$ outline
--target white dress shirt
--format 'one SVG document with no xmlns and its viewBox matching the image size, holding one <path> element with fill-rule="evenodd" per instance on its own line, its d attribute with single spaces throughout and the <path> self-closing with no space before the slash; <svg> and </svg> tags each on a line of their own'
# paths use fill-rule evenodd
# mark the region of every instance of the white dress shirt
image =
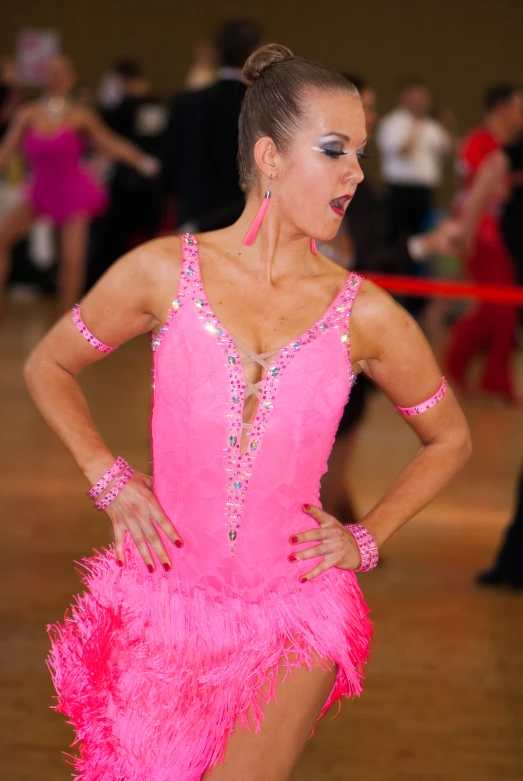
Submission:
<svg viewBox="0 0 523 781">
<path fill-rule="evenodd" d="M 381 155 L 382 176 L 387 183 L 401 185 L 418 185 L 434 188 L 441 182 L 443 157 L 451 150 L 451 139 L 446 130 L 435 120 L 428 118 L 418 120 L 406 109 L 400 108 L 385 116 L 379 126 L 376 139 Z M 407 154 L 401 154 L 400 151 L 408 139 L 415 120 L 421 123 L 412 151 Z"/>
</svg>

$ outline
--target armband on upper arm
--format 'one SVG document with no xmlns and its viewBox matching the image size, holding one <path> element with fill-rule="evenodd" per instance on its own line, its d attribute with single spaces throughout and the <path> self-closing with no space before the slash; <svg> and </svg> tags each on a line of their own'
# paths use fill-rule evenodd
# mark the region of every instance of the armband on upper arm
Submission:
<svg viewBox="0 0 523 781">
<path fill-rule="evenodd" d="M 411 416 L 418 415 L 430 409 L 440 402 L 447 392 L 448 386 L 446 379 L 443 377 L 439 388 L 435 394 L 425 401 L 415 406 L 404 408 L 396 405 L 396 408 L 399 413 L 404 416 Z"/>
<path fill-rule="evenodd" d="M 80 308 L 77 303 L 72 310 L 72 319 L 75 326 L 80 333 L 89 344 L 96 349 L 105 354 L 109 354 L 117 348 L 105 344 L 95 337 L 87 327 L 83 321 L 80 312 Z"/>
</svg>

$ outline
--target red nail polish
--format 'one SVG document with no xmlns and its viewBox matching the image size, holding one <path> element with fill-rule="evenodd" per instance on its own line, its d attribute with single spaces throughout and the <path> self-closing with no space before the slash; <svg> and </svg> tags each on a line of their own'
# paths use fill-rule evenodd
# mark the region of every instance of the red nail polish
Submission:
<svg viewBox="0 0 523 781">
<path fill-rule="evenodd" d="M 175 541 L 175 546 L 179 548 L 183 547 L 183 545 L 184 543 L 180 540 L 179 539 Z"/>
<path fill-rule="evenodd" d="M 303 510 L 308 511 L 311 509 L 311 505 L 309 504 L 303 504 Z"/>
<path fill-rule="evenodd" d="M 299 581 L 300 583 L 304 583 L 307 582 L 307 579 L 304 577 L 300 578 Z"/>
<path fill-rule="evenodd" d="M 119 566 L 119 567 L 123 567 L 124 565 L 122 561 L 118 559 L 117 561 Z"/>
<path fill-rule="evenodd" d="M 291 536 L 290 538 L 290 542 L 293 543 L 293 544 L 298 543 L 298 537 L 296 536 Z"/>
<path fill-rule="evenodd" d="M 148 571 L 151 573 L 155 572 L 154 571 L 154 566 L 152 564 L 148 564 L 147 567 Z"/>
<path fill-rule="evenodd" d="M 288 561 L 291 562 L 295 561 L 297 560 L 297 556 L 294 554 L 290 554 L 288 557 Z"/>
<path fill-rule="evenodd" d="M 168 572 L 171 569 L 171 565 L 169 563 L 165 562 L 164 561 L 163 566 L 164 570 Z"/>
</svg>

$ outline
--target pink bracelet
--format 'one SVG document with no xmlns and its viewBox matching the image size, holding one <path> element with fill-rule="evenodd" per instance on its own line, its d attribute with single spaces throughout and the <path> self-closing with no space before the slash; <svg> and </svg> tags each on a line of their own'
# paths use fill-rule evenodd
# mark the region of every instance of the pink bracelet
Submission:
<svg viewBox="0 0 523 781">
<path fill-rule="evenodd" d="M 377 545 L 371 533 L 363 526 L 359 524 L 349 524 L 345 526 L 353 535 L 360 553 L 361 559 L 361 565 L 354 571 L 364 573 L 370 571 L 378 565 L 379 555 Z"/>
<path fill-rule="evenodd" d="M 102 511 L 106 509 L 116 498 L 128 482 L 133 474 L 134 470 L 131 466 L 127 466 L 122 474 L 108 493 L 101 499 L 94 503 L 95 509 Z"/>
<path fill-rule="evenodd" d="M 109 354 L 117 348 L 109 346 L 97 339 L 85 325 L 81 317 L 79 304 L 76 304 L 72 309 L 72 318 L 74 324 L 82 336 L 96 349 L 105 354 Z"/>
<path fill-rule="evenodd" d="M 403 408 L 398 406 L 396 408 L 399 413 L 404 416 L 411 416 L 418 415 L 430 409 L 442 400 L 448 389 L 448 385 L 445 377 L 443 377 L 439 388 L 435 394 L 427 400 L 416 406 Z"/>
<path fill-rule="evenodd" d="M 110 484 L 116 477 L 120 475 L 124 468 L 129 466 L 127 462 L 122 457 L 118 457 L 113 464 L 95 484 L 87 492 L 87 496 L 95 500 Z"/>
</svg>

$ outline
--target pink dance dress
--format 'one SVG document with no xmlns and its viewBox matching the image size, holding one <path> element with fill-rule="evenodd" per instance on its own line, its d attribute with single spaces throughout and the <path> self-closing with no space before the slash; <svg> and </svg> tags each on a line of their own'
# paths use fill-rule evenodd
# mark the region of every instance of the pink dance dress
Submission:
<svg viewBox="0 0 523 781">
<path fill-rule="evenodd" d="M 354 573 L 334 567 L 303 585 L 298 579 L 321 560 L 289 563 L 288 556 L 297 546 L 291 546 L 289 536 L 313 528 L 316 522 L 302 511 L 303 502 L 319 505 L 320 484 L 354 377 L 351 366 L 349 328 L 351 309 L 362 278 L 351 273 L 325 313 L 310 329 L 279 350 L 260 356 L 238 343 L 213 313 L 203 286 L 196 238 L 185 234 L 180 283 L 165 326 L 153 337 L 154 381 L 152 432 L 155 495 L 185 542 L 180 550 L 161 534 L 174 566 L 149 573 L 128 532 L 125 567 L 119 568 L 113 548 L 86 560 L 86 588 L 63 623 L 49 628 L 53 645 L 49 661 L 58 695 L 58 708 L 75 727 L 81 751 L 75 766 L 83 781 L 200 781 L 202 774 L 222 760 L 233 726 L 258 730 L 263 717 L 262 704 L 274 699 L 278 668 L 310 667 L 317 657 L 337 663 L 337 678 L 321 715 L 340 697 L 358 695 L 371 634 L 368 612 Z M 244 379 L 241 355 L 264 366 L 264 379 L 255 386 Z M 252 392 L 259 396 L 255 418 L 242 442 L 244 400 Z"/>
<path fill-rule="evenodd" d="M 57 226 L 61 226 L 74 216 L 81 215 L 94 218 L 104 212 L 107 202 L 106 194 L 103 188 L 82 164 L 81 159 L 85 145 L 81 136 L 73 127 L 63 126 L 50 135 L 44 134 L 31 127 L 26 133 L 23 142 L 23 150 L 32 172 L 31 178 L 26 192 L 26 196 L 36 215 L 49 217 Z"/>
</svg>

